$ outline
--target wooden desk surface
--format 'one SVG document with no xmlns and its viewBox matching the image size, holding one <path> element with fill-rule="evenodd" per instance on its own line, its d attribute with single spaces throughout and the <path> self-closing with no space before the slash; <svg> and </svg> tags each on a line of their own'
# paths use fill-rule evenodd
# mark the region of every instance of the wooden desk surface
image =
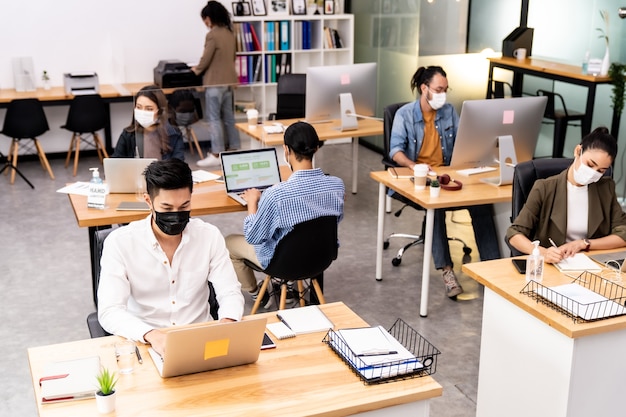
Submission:
<svg viewBox="0 0 626 417">
<path fill-rule="evenodd" d="M 36 98 L 43 102 L 50 101 L 68 101 L 74 98 L 74 95 L 70 94 L 66 94 L 65 90 L 63 86 L 56 86 L 46 90 L 42 88 L 38 88 L 34 91 L 30 91 L 18 92 L 14 89 L 0 89 L 0 103 L 7 103 L 15 99 Z M 113 85 L 105 84 L 100 84 L 99 89 L 99 94 L 104 98 L 111 98 L 122 97 L 125 95 Z"/>
<path fill-rule="evenodd" d="M 126 223 L 144 218 L 148 215 L 148 211 L 119 211 L 115 208 L 123 201 L 137 201 L 134 194 L 108 194 L 107 199 L 107 208 L 103 210 L 87 208 L 87 196 L 69 194 L 68 196 L 79 227 L 86 227 L 103 226 L 121 223 Z M 246 208 L 227 196 L 223 183 L 212 181 L 194 184 L 192 196 L 191 216 L 196 216 L 246 211 Z M 284 181 L 292 174 L 288 166 L 280 165 L 281 177 Z"/>
<path fill-rule="evenodd" d="M 383 135 L 383 122 L 378 120 L 364 119 L 358 119 L 358 129 L 344 131 L 340 130 L 340 121 L 336 120 L 326 123 L 312 123 L 321 141 L 333 139 L 368 136 Z M 264 125 L 271 126 L 275 123 L 281 123 L 285 128 L 302 119 L 284 119 L 286 120 L 266 121 L 262 124 L 250 127 L 247 122 L 242 122 L 235 125 L 237 129 L 257 140 L 269 146 L 271 146 L 283 144 L 284 140 L 283 134 L 267 134 L 263 128 Z"/>
<path fill-rule="evenodd" d="M 315 333 L 284 340 L 275 340 L 277 348 L 263 351 L 255 364 L 165 379 L 160 378 L 144 345 L 139 346 L 144 361 L 142 365 L 137 365 L 133 374 L 121 376 L 118 385 L 116 417 L 145 415 L 154 416 L 271 416 L 275 417 L 314 416 L 343 416 L 389 406 L 430 399 L 442 395 L 442 387 L 430 376 L 368 386 L 363 383 L 322 340 L 325 333 Z M 115 370 L 116 365 L 113 346 L 118 336 L 109 336 L 54 345 L 29 348 L 28 355 L 33 385 L 40 417 L 96 415 L 95 401 L 91 399 L 46 405 L 39 404 L 41 394 L 38 382 L 45 364 L 51 361 L 66 360 L 98 353 L 103 365 Z M 337 328 L 367 326 L 362 319 L 342 303 L 332 303 L 321 306 Z M 257 314 L 255 317 L 267 316 L 269 322 L 277 321 L 275 313 Z"/>
<path fill-rule="evenodd" d="M 619 330 L 626 329 L 626 316 L 611 318 L 588 323 L 576 323 L 570 318 L 520 292 L 526 285 L 525 276 L 517 272 L 510 258 L 489 261 L 464 264 L 461 269 L 471 277 L 504 298 L 570 338 L 576 338 Z M 557 268 L 546 263 L 542 285 L 549 287 L 570 283 L 575 279 L 560 273 Z"/>
<path fill-rule="evenodd" d="M 591 83 L 608 83 L 612 81 L 609 76 L 595 76 L 592 74 L 583 74 L 580 66 L 566 64 L 550 61 L 532 58 L 528 58 L 520 62 L 516 58 L 506 57 L 495 57 L 488 60 L 497 66 L 507 66 L 532 71 L 543 72 L 573 79 L 582 80 Z"/>
<path fill-rule="evenodd" d="M 439 197 L 431 198 L 429 189 L 416 191 L 412 182 L 407 178 L 394 179 L 388 171 L 376 171 L 370 172 L 370 177 L 376 181 L 390 188 L 427 209 L 433 209 L 493 203 L 510 202 L 512 198 L 512 185 L 496 186 L 480 182 L 480 179 L 496 176 L 498 171 L 495 171 L 467 176 L 456 174 L 456 169 L 449 167 L 437 167 L 436 171 L 438 175 L 449 174 L 451 178 L 456 179 L 463 183 L 463 188 L 458 191 L 441 190 Z"/>
</svg>

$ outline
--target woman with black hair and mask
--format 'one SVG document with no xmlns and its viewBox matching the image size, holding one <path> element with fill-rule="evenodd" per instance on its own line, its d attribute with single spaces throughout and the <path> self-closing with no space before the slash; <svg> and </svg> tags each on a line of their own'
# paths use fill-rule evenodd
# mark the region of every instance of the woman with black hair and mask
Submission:
<svg viewBox="0 0 626 417">
<path fill-rule="evenodd" d="M 133 114 L 130 125 L 125 128 L 119 138 L 111 157 L 118 158 L 154 158 L 160 160 L 176 158 L 184 161 L 184 143 L 180 130 L 169 123 L 167 109 L 168 105 L 165 95 L 157 85 L 150 85 L 141 88 L 135 97 Z"/>
<path fill-rule="evenodd" d="M 531 241 L 540 240 L 539 249 L 547 263 L 557 263 L 581 251 L 605 249 L 613 249 L 626 246 L 626 216 L 617 200 L 613 178 L 602 176 L 612 165 L 617 153 L 617 143 L 605 127 L 599 127 L 583 138 L 574 150 L 574 162 L 565 170 L 557 175 L 536 181 L 523 208 L 507 232 L 507 239 L 510 245 L 523 253 L 530 254 L 534 246 Z"/>
</svg>

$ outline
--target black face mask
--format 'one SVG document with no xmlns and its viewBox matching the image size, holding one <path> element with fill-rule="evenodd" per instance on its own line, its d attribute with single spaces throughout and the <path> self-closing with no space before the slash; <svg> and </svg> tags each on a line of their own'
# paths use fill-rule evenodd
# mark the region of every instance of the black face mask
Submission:
<svg viewBox="0 0 626 417">
<path fill-rule="evenodd" d="M 190 211 L 161 212 L 154 210 L 155 216 L 155 223 L 164 234 L 171 235 L 178 235 L 183 231 L 190 219 Z"/>
</svg>

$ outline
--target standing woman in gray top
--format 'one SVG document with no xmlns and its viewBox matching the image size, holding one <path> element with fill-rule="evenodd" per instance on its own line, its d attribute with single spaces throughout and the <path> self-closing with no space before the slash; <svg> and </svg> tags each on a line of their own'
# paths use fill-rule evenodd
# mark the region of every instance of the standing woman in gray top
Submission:
<svg viewBox="0 0 626 417">
<path fill-rule="evenodd" d="M 205 110 L 211 133 L 211 153 L 207 152 L 207 157 L 197 162 L 198 166 L 219 166 L 219 153 L 226 150 L 239 149 L 240 145 L 239 135 L 235 127 L 234 108 L 234 86 L 239 82 L 235 68 L 236 40 L 231 20 L 230 14 L 220 2 L 211 0 L 201 11 L 201 18 L 209 30 L 206 36 L 203 54 L 198 65 L 192 68 L 195 74 L 202 75 L 203 85 L 207 86 L 205 91 L 206 109 Z"/>
</svg>

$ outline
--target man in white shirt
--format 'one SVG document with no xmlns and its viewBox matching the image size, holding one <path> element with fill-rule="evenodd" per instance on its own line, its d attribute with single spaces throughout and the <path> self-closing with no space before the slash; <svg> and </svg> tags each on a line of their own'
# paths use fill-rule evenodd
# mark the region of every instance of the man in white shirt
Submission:
<svg viewBox="0 0 626 417">
<path fill-rule="evenodd" d="M 147 191 L 144 197 L 152 212 L 147 218 L 131 223 L 112 232 L 105 241 L 101 262 L 101 271 L 98 292 L 98 317 L 101 325 L 108 332 L 151 345 L 160 354 L 164 354 L 164 334 L 160 328 L 212 320 L 208 303 L 209 295 L 208 281 L 212 282 L 219 307 L 218 315 L 220 321 L 239 321 L 243 316 L 244 299 L 222 235 L 216 227 L 199 219 L 190 219 L 191 197 L 193 184 L 191 171 L 186 163 L 177 158 L 150 163 L 145 172 Z"/>
</svg>

